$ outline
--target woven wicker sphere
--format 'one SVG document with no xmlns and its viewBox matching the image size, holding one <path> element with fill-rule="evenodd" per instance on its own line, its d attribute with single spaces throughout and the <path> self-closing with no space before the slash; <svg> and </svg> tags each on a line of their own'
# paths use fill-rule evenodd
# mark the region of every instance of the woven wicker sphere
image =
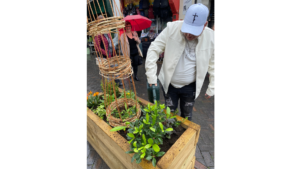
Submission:
<svg viewBox="0 0 300 169">
<path fill-rule="evenodd" d="M 98 65 L 100 70 L 99 73 L 100 75 L 106 77 L 104 78 L 121 79 L 126 79 L 132 76 L 133 72 L 131 64 L 131 61 L 129 57 L 121 56 L 116 56 L 106 59 L 100 59 L 99 63 Z"/>
<path fill-rule="evenodd" d="M 135 120 L 140 118 L 141 114 L 141 108 L 139 104 L 136 100 L 131 99 L 127 99 L 127 103 L 126 104 L 131 107 L 136 105 L 137 103 L 137 114 L 133 117 L 121 120 L 121 119 L 114 117 L 111 114 L 113 110 L 117 108 L 117 104 L 119 108 L 120 107 L 123 107 L 125 102 L 125 98 L 120 98 L 122 99 L 118 99 L 110 104 L 107 108 L 106 111 L 107 120 L 108 120 L 110 125 L 115 127 L 118 126 L 126 126 L 125 122 L 134 122 Z"/>
</svg>

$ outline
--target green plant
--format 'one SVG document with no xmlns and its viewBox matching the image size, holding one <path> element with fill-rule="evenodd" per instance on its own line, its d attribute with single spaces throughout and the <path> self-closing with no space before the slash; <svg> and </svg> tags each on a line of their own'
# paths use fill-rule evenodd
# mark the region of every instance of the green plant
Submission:
<svg viewBox="0 0 300 169">
<path fill-rule="evenodd" d="M 107 106 L 111 104 L 110 103 L 114 102 L 115 101 L 115 97 L 113 93 L 113 95 L 106 94 L 106 103 L 105 100 L 105 96 L 103 95 L 101 96 L 101 100 L 100 100 L 103 105 L 106 104 Z"/>
<path fill-rule="evenodd" d="M 114 109 L 112 113 L 113 116 L 117 118 L 120 118 L 120 115 L 121 113 L 121 118 L 123 119 L 130 118 L 134 116 L 135 116 L 137 111 L 136 106 L 130 107 L 129 108 L 125 102 L 124 104 L 124 108 L 120 113 L 120 114 L 119 113 L 117 109 Z"/>
<path fill-rule="evenodd" d="M 126 98 L 128 98 L 134 99 L 135 97 L 135 95 L 133 91 L 126 90 L 128 91 L 125 92 Z M 120 92 L 120 97 L 118 98 L 125 98 L 124 96 L 124 92 Z"/>
<path fill-rule="evenodd" d="M 104 115 L 105 117 L 106 111 L 104 108 L 104 105 L 100 104 L 101 105 L 97 107 L 95 111 L 94 109 L 94 113 L 96 114 L 103 120 Z"/>
<path fill-rule="evenodd" d="M 134 156 L 132 158 L 132 162 L 136 159 L 136 163 L 140 163 L 144 157 L 147 161 L 152 161 L 152 164 L 155 168 L 156 164 L 156 158 L 163 156 L 166 152 L 161 151 L 159 145 L 163 145 L 163 138 L 170 138 L 171 134 L 173 130 L 172 126 L 176 123 L 167 121 L 176 121 L 175 116 L 171 116 L 170 110 L 167 106 L 166 113 L 164 113 L 165 105 L 160 105 L 156 101 L 154 105 L 148 104 L 142 111 L 144 115 L 139 119 L 134 122 L 131 122 L 128 127 L 127 133 L 128 132 L 127 136 L 128 142 L 130 145 L 131 151 L 125 153 L 134 153 Z M 111 130 L 116 131 L 118 130 L 117 126 Z M 119 128 L 120 131 L 124 128 Z"/>
<path fill-rule="evenodd" d="M 99 92 L 95 92 L 93 95 L 91 91 L 88 93 L 87 100 L 87 107 L 91 109 L 96 109 L 97 106 L 100 105 L 101 101 L 100 100 Z"/>
<path fill-rule="evenodd" d="M 114 89 L 112 88 L 115 88 L 116 94 L 118 98 L 120 94 L 118 83 L 117 85 L 117 82 L 116 84 L 114 80 L 110 81 L 109 82 L 106 78 L 104 83 L 101 83 L 101 87 L 102 91 L 105 91 L 105 93 L 110 95 L 114 95 Z"/>
</svg>

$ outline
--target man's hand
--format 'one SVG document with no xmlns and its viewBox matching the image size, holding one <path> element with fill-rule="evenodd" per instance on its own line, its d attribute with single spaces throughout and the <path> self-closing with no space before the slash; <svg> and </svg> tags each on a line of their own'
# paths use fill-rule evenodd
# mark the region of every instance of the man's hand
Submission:
<svg viewBox="0 0 300 169">
<path fill-rule="evenodd" d="M 208 99 L 212 98 L 210 97 L 212 96 L 210 96 L 206 94 L 205 93 L 205 98 Z"/>
<path fill-rule="evenodd" d="M 153 84 L 149 84 L 151 88 L 152 85 Z M 154 85 L 157 86 L 157 83 Z"/>
</svg>

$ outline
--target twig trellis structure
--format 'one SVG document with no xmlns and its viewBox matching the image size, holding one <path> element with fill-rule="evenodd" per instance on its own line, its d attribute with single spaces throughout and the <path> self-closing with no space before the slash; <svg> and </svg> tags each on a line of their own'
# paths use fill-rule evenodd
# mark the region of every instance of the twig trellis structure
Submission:
<svg viewBox="0 0 300 169">
<path fill-rule="evenodd" d="M 108 17 L 108 12 L 105 6 L 105 0 L 94 0 L 91 4 L 91 0 L 87 0 L 88 15 L 87 18 L 87 27 L 88 35 L 91 36 L 95 45 L 97 59 L 99 68 L 99 73 L 102 77 L 102 83 L 104 83 L 104 90 L 109 83 L 113 86 L 113 88 L 115 99 L 116 100 L 106 107 L 106 115 L 110 125 L 115 126 L 126 126 L 125 122 L 131 122 L 140 117 L 141 113 L 140 106 L 137 101 L 136 90 L 133 77 L 133 69 L 132 71 L 130 56 L 127 56 L 127 48 L 121 43 L 120 36 L 120 29 L 123 29 L 124 33 L 125 22 L 123 19 L 123 13 L 117 6 L 112 4 L 113 1 L 115 5 L 117 0 L 108 0 L 110 8 L 114 16 Z M 98 48 L 95 42 L 95 37 L 98 36 L 103 41 L 104 34 L 109 34 L 111 42 L 112 48 L 112 57 L 108 57 L 105 58 Z M 124 102 L 129 106 L 136 106 L 137 110 L 136 115 L 133 117 L 122 120 L 120 108 L 124 107 Z M 124 80 L 130 78 L 131 78 L 134 91 L 135 99 L 126 98 L 126 92 L 125 87 Z M 121 99 L 117 99 L 116 91 L 114 83 L 114 79 L 120 79 L 122 82 L 124 91 L 124 98 Z M 118 37 L 118 43 L 119 41 L 118 49 L 119 49 L 117 54 L 116 50 L 115 45 L 112 38 L 112 34 Z M 111 114 L 115 107 L 118 111 L 120 118 L 113 117 Z M 104 19 L 98 19 L 97 15 L 97 5 L 100 10 L 100 12 Z M 109 50 L 104 44 L 104 49 L 107 57 Z M 107 101 L 106 98 L 106 90 L 103 91 L 105 98 L 104 96 L 105 106 Z M 129 82 L 130 94 L 131 96 L 131 86 Z M 121 47 L 125 50 L 121 54 Z M 108 77 L 109 81 L 103 79 Z M 104 7 L 104 10 L 101 9 L 101 6 Z M 117 16 L 115 16 L 115 12 Z M 124 38 L 124 42 L 126 42 Z"/>
</svg>

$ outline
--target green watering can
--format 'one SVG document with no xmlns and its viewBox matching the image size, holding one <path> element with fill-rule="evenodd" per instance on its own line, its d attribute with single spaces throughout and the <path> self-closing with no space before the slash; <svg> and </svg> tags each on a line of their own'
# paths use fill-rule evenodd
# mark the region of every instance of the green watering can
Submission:
<svg viewBox="0 0 300 169">
<path fill-rule="evenodd" d="M 155 100 L 158 101 L 160 100 L 160 89 L 158 79 L 157 80 L 157 86 L 153 85 L 152 84 L 151 88 L 149 84 L 147 80 L 147 85 L 148 99 L 150 102 L 155 103 Z"/>
<path fill-rule="evenodd" d="M 87 49 L 87 55 L 91 54 L 90 53 L 90 49 L 88 47 Z"/>
</svg>

